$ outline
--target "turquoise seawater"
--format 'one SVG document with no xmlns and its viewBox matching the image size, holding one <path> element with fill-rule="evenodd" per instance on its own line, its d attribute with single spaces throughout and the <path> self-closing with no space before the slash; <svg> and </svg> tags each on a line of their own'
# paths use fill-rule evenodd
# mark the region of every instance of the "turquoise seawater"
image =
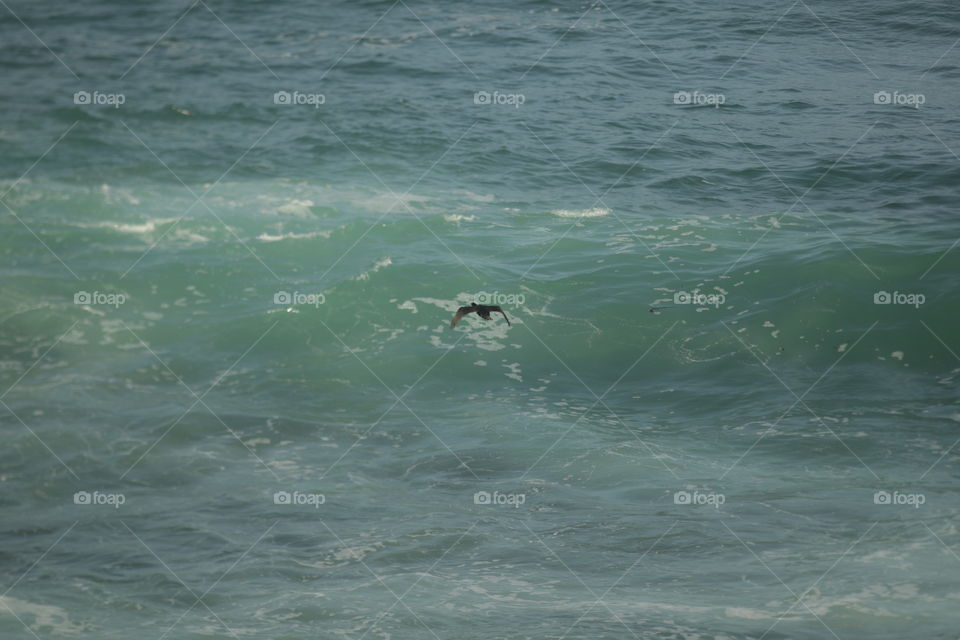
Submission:
<svg viewBox="0 0 960 640">
<path fill-rule="evenodd" d="M 960 10 L 948 2 L 448 2 L 86 2 L 72 5 L 8 0 L 0 5 L 0 151 L 0 425 L 0 638 L 689 639 L 957 639 L 960 590 L 960 356 L 957 189 L 960 179 Z M 509 319 L 468 316 L 451 330 L 454 310 L 473 301 L 500 304 Z"/>
</svg>

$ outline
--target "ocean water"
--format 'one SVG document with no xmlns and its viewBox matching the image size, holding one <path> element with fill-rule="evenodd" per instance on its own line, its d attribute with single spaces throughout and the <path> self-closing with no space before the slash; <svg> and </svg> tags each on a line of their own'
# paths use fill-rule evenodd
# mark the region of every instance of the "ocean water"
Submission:
<svg viewBox="0 0 960 640">
<path fill-rule="evenodd" d="M 86 2 L 74 4 L 7 0 L 0 9 L 0 151 L 0 425 L 0 638 L 686 639 L 957 638 L 960 585 L 960 446 L 957 187 L 960 182 L 960 10 L 949 2 L 448 2 Z M 450 329 L 458 305 L 499 302 L 510 321 L 469 316 Z"/>
</svg>

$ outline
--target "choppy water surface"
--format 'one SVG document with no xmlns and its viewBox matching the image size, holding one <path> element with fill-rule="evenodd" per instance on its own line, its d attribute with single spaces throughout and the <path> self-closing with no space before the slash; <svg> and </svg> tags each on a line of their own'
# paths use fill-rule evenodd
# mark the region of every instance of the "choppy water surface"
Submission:
<svg viewBox="0 0 960 640">
<path fill-rule="evenodd" d="M 8 2 L 1 11 L 0 211 L 3 293 L 0 297 L 0 506 L 0 634 L 5 638 L 956 638 L 960 544 L 957 490 L 960 349 L 956 199 L 960 170 L 958 10 L 950 3 L 621 3 L 201 2 L 139 4 L 99 1 L 77 4 Z M 499 302 L 512 323 L 470 316 L 448 328 L 458 305 Z"/>
</svg>

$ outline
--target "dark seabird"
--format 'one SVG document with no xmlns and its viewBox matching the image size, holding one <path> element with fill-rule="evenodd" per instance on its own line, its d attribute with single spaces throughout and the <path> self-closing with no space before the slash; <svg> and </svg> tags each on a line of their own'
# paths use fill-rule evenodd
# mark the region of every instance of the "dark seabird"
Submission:
<svg viewBox="0 0 960 640">
<path fill-rule="evenodd" d="M 510 326 L 510 322 L 505 313 L 500 306 L 492 305 L 479 305 L 475 302 L 468 306 L 460 307 L 451 322 L 450 327 L 454 328 L 463 316 L 472 313 L 476 313 L 482 318 L 486 320 L 491 320 L 490 312 L 500 312 Z"/>
</svg>

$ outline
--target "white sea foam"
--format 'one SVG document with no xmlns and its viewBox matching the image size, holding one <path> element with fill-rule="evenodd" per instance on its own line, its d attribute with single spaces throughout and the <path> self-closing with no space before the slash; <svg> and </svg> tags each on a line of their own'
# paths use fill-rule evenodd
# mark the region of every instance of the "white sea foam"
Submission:
<svg viewBox="0 0 960 640">
<path fill-rule="evenodd" d="M 565 218 L 590 218 L 608 216 L 611 212 L 610 208 L 600 207 L 593 207 L 595 208 L 577 210 L 571 209 L 563 209 L 551 210 L 550 213 Z"/>
<path fill-rule="evenodd" d="M 94 224 L 81 224 L 77 226 L 85 227 L 108 228 L 123 233 L 139 235 L 154 232 L 158 225 L 162 225 L 174 222 L 179 218 L 155 218 L 142 223 L 128 223 L 116 221 L 107 221 Z"/>
<path fill-rule="evenodd" d="M 101 184 L 100 191 L 104 197 L 105 201 L 111 204 L 119 203 L 124 204 L 138 205 L 141 202 L 139 198 L 133 195 L 129 189 L 123 189 L 117 190 L 106 184 Z"/>
<path fill-rule="evenodd" d="M 287 239 L 307 239 L 317 237 L 329 238 L 332 233 L 331 231 L 313 231 L 315 232 L 299 233 L 283 233 L 275 235 L 266 233 L 261 233 L 256 239 L 265 242 L 275 242 Z"/>
<path fill-rule="evenodd" d="M 20 619 L 33 617 L 34 623 L 29 625 L 30 629 L 42 629 L 56 635 L 78 633 L 82 631 L 82 627 L 71 622 L 66 612 L 61 608 L 56 606 L 37 604 L 7 596 L 0 595 L 0 615 L 11 613 Z M 26 624 L 29 620 L 23 620 Z"/>
<path fill-rule="evenodd" d="M 392 264 L 392 259 L 388 256 L 376 261 L 372 267 L 356 276 L 352 279 L 359 280 L 368 280 L 371 274 L 378 272 L 379 270 Z"/>
<path fill-rule="evenodd" d="M 303 200 L 293 199 L 277 208 L 277 213 L 299 216 L 300 217 L 304 217 L 311 213 L 310 207 L 315 206 L 314 201 L 307 199 Z"/>
<path fill-rule="evenodd" d="M 388 211 L 395 213 L 408 213 L 410 210 L 415 208 L 411 205 L 427 203 L 435 200 L 435 198 L 407 193 L 405 194 L 395 194 L 386 192 L 355 199 L 351 204 L 373 211 L 383 212 Z"/>
</svg>

